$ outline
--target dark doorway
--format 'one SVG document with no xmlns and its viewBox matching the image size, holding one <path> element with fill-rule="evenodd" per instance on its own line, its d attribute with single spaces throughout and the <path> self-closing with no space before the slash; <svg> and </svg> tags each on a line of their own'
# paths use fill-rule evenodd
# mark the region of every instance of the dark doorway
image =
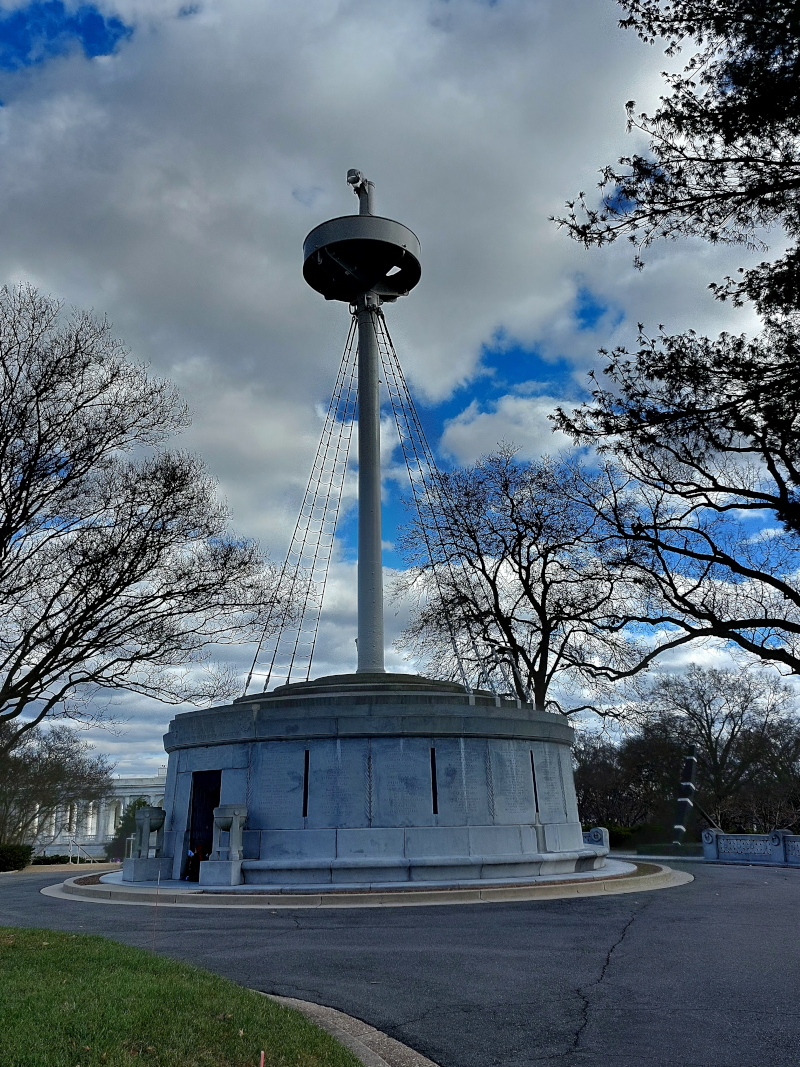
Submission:
<svg viewBox="0 0 800 1067">
<path fill-rule="evenodd" d="M 199 881 L 199 862 L 208 858 L 212 848 L 213 838 L 213 810 L 220 804 L 221 770 L 194 772 L 192 776 L 192 789 L 189 850 L 193 853 L 186 868 L 189 881 Z"/>
</svg>

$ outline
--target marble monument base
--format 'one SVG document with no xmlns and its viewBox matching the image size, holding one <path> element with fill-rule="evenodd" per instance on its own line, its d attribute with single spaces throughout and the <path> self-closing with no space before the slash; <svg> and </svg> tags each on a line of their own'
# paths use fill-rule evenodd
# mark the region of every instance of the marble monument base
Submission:
<svg viewBox="0 0 800 1067">
<path fill-rule="evenodd" d="M 138 882 L 157 881 L 160 875 L 161 880 L 167 880 L 172 878 L 173 862 L 172 858 L 167 856 L 150 858 L 128 858 L 124 860 L 122 877 L 125 882 Z"/>
<path fill-rule="evenodd" d="M 244 885 L 305 886 L 423 883 L 440 885 L 505 881 L 601 870 L 609 850 L 605 842 L 584 841 L 576 804 L 571 756 L 572 728 L 564 716 L 541 711 L 512 697 L 468 691 L 458 684 L 399 674 L 354 674 L 324 678 L 238 699 L 228 706 L 176 715 L 164 740 L 169 757 L 165 849 L 175 855 L 173 878 L 184 876 L 188 850 L 210 839 L 212 811 L 239 810 L 243 816 L 241 875 Z M 238 868 L 201 864 L 201 884 L 235 886 Z"/>
<path fill-rule="evenodd" d="M 199 872 L 199 885 L 228 886 L 241 885 L 244 881 L 242 870 L 242 861 L 222 860 L 208 860 L 200 863 Z"/>
</svg>

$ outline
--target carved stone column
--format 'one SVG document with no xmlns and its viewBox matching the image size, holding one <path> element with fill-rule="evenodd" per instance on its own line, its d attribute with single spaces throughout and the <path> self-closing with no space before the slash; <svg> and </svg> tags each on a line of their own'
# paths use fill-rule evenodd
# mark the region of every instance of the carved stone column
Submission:
<svg viewBox="0 0 800 1067">
<path fill-rule="evenodd" d="M 233 885 L 242 884 L 243 878 L 241 869 L 242 857 L 242 837 L 247 814 L 246 805 L 222 805 L 214 809 L 213 847 L 210 859 L 200 863 L 200 884 L 213 885 Z"/>
<path fill-rule="evenodd" d="M 123 863 L 123 881 L 156 881 L 160 878 L 170 878 L 172 866 L 172 857 L 162 857 L 165 816 L 165 809 L 149 806 L 138 809 L 135 814 L 136 822 L 136 837 L 132 856 Z M 154 856 L 150 856 L 150 837 L 153 832 L 157 833 L 153 850 Z"/>
</svg>

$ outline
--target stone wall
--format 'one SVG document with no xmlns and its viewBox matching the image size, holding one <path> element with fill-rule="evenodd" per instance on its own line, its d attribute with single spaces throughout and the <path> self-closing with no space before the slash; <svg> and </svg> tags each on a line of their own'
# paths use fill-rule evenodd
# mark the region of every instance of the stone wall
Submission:
<svg viewBox="0 0 800 1067">
<path fill-rule="evenodd" d="M 800 835 L 793 835 L 787 830 L 776 830 L 769 834 L 725 834 L 716 830 L 708 829 L 703 831 L 702 839 L 704 859 L 719 863 L 777 865 L 800 867 Z"/>
</svg>

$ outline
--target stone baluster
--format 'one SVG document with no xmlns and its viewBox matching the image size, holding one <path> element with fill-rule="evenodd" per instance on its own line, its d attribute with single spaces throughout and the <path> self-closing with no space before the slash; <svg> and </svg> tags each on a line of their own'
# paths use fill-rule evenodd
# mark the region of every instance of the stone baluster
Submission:
<svg viewBox="0 0 800 1067">
<path fill-rule="evenodd" d="M 200 863 L 200 883 L 211 885 L 234 885 L 241 884 L 243 880 L 241 868 L 243 831 L 246 820 L 247 810 L 245 805 L 222 805 L 214 809 L 213 847 L 210 859 Z"/>
<path fill-rule="evenodd" d="M 132 856 L 123 863 L 123 881 L 156 881 L 159 877 L 164 878 L 171 876 L 172 858 L 162 856 L 164 835 L 165 809 L 147 806 L 136 810 L 136 836 Z M 150 836 L 156 832 L 154 855 L 150 856 Z"/>
</svg>

